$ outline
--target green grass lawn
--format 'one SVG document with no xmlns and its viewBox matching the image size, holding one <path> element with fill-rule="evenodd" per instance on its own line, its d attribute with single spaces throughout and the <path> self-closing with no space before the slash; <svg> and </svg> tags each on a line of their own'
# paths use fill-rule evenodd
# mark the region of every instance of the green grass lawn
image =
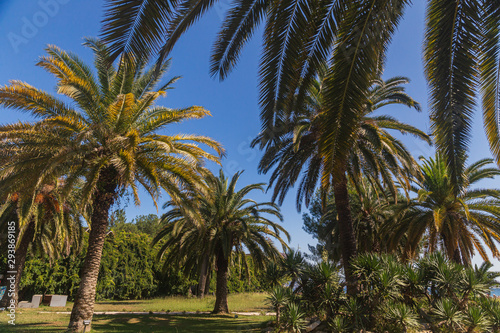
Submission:
<svg viewBox="0 0 500 333">
<path fill-rule="evenodd" d="M 234 315 L 222 316 L 217 316 L 197 314 L 191 315 L 95 315 L 93 321 L 92 332 L 184 332 L 259 332 L 272 317 L 266 316 L 240 316 L 236 319 Z M 174 312 L 181 311 L 211 311 L 215 300 L 212 295 L 203 300 L 183 297 L 169 297 L 160 299 L 131 301 L 110 301 L 98 302 L 95 307 L 95 311 L 125 311 L 130 312 L 155 311 L 170 311 Z M 52 308 L 43 306 L 37 309 L 18 309 L 15 328 L 7 324 L 8 318 L 6 313 L 0 313 L 0 332 L 64 332 L 69 320 L 69 315 L 52 313 L 38 313 L 42 311 L 58 312 L 63 311 L 71 311 L 72 304 L 68 303 L 66 308 Z M 253 311 L 264 312 L 270 310 L 265 302 L 266 294 L 257 293 L 231 294 L 228 299 L 230 311 Z"/>
<path fill-rule="evenodd" d="M 166 311 L 183 311 L 194 312 L 199 311 L 201 312 L 212 311 L 215 303 L 215 296 L 208 296 L 203 299 L 182 297 L 168 297 L 149 300 L 106 301 L 97 302 L 95 306 L 95 311 L 117 311 L 138 312 L 151 311 L 155 312 Z M 238 294 L 229 294 L 228 301 L 230 311 L 269 311 L 270 309 L 265 300 L 268 295 L 265 293 L 242 293 Z M 73 304 L 72 302 L 68 302 L 66 307 L 62 308 L 41 307 L 38 311 L 51 311 L 56 312 L 67 311 L 71 311 Z"/>
</svg>

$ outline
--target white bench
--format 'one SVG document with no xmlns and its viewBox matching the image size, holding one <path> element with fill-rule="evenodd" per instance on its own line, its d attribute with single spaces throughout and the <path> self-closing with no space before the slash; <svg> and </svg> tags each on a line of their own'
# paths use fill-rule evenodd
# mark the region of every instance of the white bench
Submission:
<svg viewBox="0 0 500 333">
<path fill-rule="evenodd" d="M 52 297 L 50 303 L 50 307 L 65 307 L 66 305 L 67 300 L 68 296 L 66 295 L 52 295 Z"/>
<path fill-rule="evenodd" d="M 33 295 L 32 300 L 31 302 L 23 301 L 18 303 L 18 307 L 21 308 L 38 308 L 42 300 L 42 295 Z"/>
</svg>

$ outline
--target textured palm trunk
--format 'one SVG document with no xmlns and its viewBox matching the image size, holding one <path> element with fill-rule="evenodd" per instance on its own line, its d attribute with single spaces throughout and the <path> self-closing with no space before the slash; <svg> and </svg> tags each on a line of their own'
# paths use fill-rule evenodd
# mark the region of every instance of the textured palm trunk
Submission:
<svg viewBox="0 0 500 333">
<path fill-rule="evenodd" d="M 213 312 L 214 314 L 229 313 L 227 299 L 228 293 L 228 289 L 227 285 L 228 281 L 228 258 L 226 258 L 222 249 L 220 249 L 216 258 L 217 262 L 217 270 L 216 293 L 216 300 Z"/>
<path fill-rule="evenodd" d="M 339 225 L 340 246 L 343 262 L 344 271 L 347 287 L 347 293 L 352 296 L 357 293 L 357 282 L 355 277 L 352 272 L 351 263 L 353 258 L 357 255 L 355 238 L 348 194 L 347 180 L 345 173 L 334 182 L 334 191 L 335 203 L 337 210 Z"/>
<path fill-rule="evenodd" d="M 104 243 L 108 225 L 108 217 L 109 211 L 116 197 L 117 185 L 117 173 L 114 168 L 108 167 L 102 171 L 97 182 L 98 186 L 93 199 L 93 208 L 91 218 L 91 227 L 89 236 L 87 252 L 81 273 L 81 279 L 78 291 L 77 291 L 69 323 L 68 330 L 72 332 L 79 332 L 84 330 L 84 320 L 92 320 L 94 309 L 97 282 Z M 90 325 L 86 327 L 86 331 L 90 331 Z"/>
<path fill-rule="evenodd" d="M 208 272 L 208 263 L 209 259 L 207 255 L 204 255 L 201 266 L 200 270 L 200 274 L 198 288 L 198 297 L 200 298 L 204 298 L 207 278 Z"/>
<path fill-rule="evenodd" d="M 206 282 L 204 291 L 205 295 L 208 295 L 210 291 L 211 274 L 211 271 L 209 266 L 208 268 Z"/>
<path fill-rule="evenodd" d="M 15 266 L 14 273 L 9 274 L 8 272 L 6 275 L 6 280 L 8 284 L 7 290 L 1 303 L 0 307 L 8 307 L 11 303 L 11 298 L 14 302 L 14 305 L 16 308 L 19 301 L 19 292 L 20 280 L 22 276 L 29 246 L 32 241 L 35 234 L 35 224 L 33 220 L 30 220 L 28 224 L 20 242 L 15 252 Z M 13 282 L 14 288 L 14 293 L 12 297 L 8 297 L 9 293 L 10 280 L 14 278 Z"/>
</svg>

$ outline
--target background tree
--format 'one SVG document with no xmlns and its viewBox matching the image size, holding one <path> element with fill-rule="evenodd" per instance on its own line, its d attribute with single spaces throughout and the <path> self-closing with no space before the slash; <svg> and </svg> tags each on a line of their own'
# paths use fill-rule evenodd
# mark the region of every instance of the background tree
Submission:
<svg viewBox="0 0 500 333">
<path fill-rule="evenodd" d="M 488 257 L 485 251 L 485 246 L 491 251 L 494 257 L 499 257 L 499 253 L 496 244 L 500 239 L 500 189 L 479 188 L 474 185 L 482 180 L 491 179 L 500 174 L 500 170 L 489 166 L 494 161 L 490 159 L 483 159 L 468 166 L 465 170 L 458 197 L 456 195 L 453 176 L 444 158 L 439 154 L 422 162 L 423 179 L 416 182 L 412 189 L 416 196 L 410 200 L 400 202 L 396 210 L 397 224 L 389 220 L 386 225 L 387 233 L 390 237 L 390 246 L 394 247 L 402 237 L 406 237 L 405 250 L 409 258 L 415 256 L 416 249 L 424 236 L 427 240 L 426 252 L 431 253 L 440 249 L 451 259 L 458 263 L 469 264 L 476 250 L 484 260 L 488 262 Z"/>
<path fill-rule="evenodd" d="M 273 202 L 258 203 L 247 197 L 254 190 L 264 191 L 263 184 L 251 184 L 237 190 L 236 185 L 241 173 L 236 174 L 230 179 L 226 178 L 221 169 L 218 177 L 207 173 L 205 177 L 207 191 L 193 193 L 191 199 L 176 203 L 164 217 L 165 226 L 154 240 L 166 239 L 161 250 L 174 249 L 169 253 L 175 257 L 198 256 L 198 253 L 203 253 L 214 259 L 217 271 L 216 284 L 216 300 L 213 313 L 228 313 L 227 294 L 227 287 L 229 266 L 233 257 L 246 261 L 246 250 L 252 258 L 254 264 L 257 269 L 263 269 L 269 260 L 274 261 L 280 259 L 280 254 L 270 237 L 278 241 L 284 249 L 289 248 L 281 237 L 280 232 L 289 238 L 288 234 L 284 228 L 270 220 L 267 216 L 282 219 L 279 209 Z"/>
<path fill-rule="evenodd" d="M 10 268 L 6 271 L 15 271 L 14 289 L 15 293 L 12 298 L 17 306 L 20 294 L 20 283 L 24 270 L 25 263 L 29 250 L 39 256 L 43 254 L 53 262 L 59 255 L 68 255 L 72 246 L 79 248 L 82 233 L 81 224 L 81 218 L 77 207 L 78 191 L 74 191 L 71 195 L 63 199 L 61 195 L 63 186 L 61 181 L 56 181 L 43 185 L 33 193 L 28 193 L 21 191 L 11 193 L 4 196 L 3 204 L 0 208 L 0 227 L 6 236 L 9 225 L 14 221 L 17 240 L 15 254 L 15 268 Z M 9 304 L 10 300 L 6 292 L 1 305 L 5 307 Z M 6 237 L 1 243 L 6 243 L 10 240 Z"/>
<path fill-rule="evenodd" d="M 82 191 L 82 204 L 90 209 L 90 230 L 87 254 L 82 270 L 80 287 L 76 296 L 69 326 L 70 331 L 83 331 L 83 321 L 92 319 L 95 297 L 95 291 L 105 236 L 107 232 L 109 210 L 122 191 L 129 187 L 132 191 L 135 203 L 139 204 L 138 189 L 141 185 L 154 200 L 163 188 L 171 197 L 180 197 L 182 187 L 196 187 L 199 183 L 199 172 L 205 159 L 217 161 L 217 157 L 204 151 L 198 144 L 204 144 L 222 154 L 222 150 L 218 143 L 208 138 L 194 135 L 162 135 L 157 133 L 165 126 L 185 120 L 205 117 L 210 113 L 201 107 L 192 107 L 184 109 L 171 109 L 155 105 L 155 101 L 163 96 L 177 77 L 163 84 L 159 84 L 169 65 L 168 61 L 162 64 L 160 70 L 146 69 L 146 63 L 133 64 L 122 62 L 117 70 L 110 64 L 109 49 L 98 40 L 88 39 L 84 43 L 94 51 L 97 75 L 75 55 L 65 52 L 54 46 L 47 47 L 48 56 L 41 58 L 37 65 L 56 76 L 58 92 L 75 103 L 70 106 L 47 93 L 20 81 L 14 81 L 8 86 L 0 88 L 0 105 L 29 113 L 40 120 L 33 123 L 20 123 L 2 126 L 2 139 L 0 149 L 9 158 L 0 167 L 2 190 L 9 191 L 22 181 L 30 188 L 46 181 L 47 177 L 64 176 L 68 192 L 79 179 L 85 179 Z"/>
</svg>

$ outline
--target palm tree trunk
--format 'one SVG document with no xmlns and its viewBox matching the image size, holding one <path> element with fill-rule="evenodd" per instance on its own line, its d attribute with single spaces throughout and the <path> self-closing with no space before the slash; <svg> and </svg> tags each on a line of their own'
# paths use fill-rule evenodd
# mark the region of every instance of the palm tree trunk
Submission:
<svg viewBox="0 0 500 333">
<path fill-rule="evenodd" d="M 211 275 L 210 264 L 207 269 L 207 277 L 204 292 L 205 292 L 205 296 L 209 294 L 210 290 L 210 285 L 212 274 Z"/>
<path fill-rule="evenodd" d="M 207 255 L 204 255 L 202 261 L 200 272 L 198 288 L 198 297 L 200 298 L 204 298 L 205 292 L 206 283 L 208 272 L 208 263 L 209 259 Z"/>
<path fill-rule="evenodd" d="M 333 183 L 334 191 L 335 203 L 337 211 L 339 223 L 340 248 L 342 255 L 344 271 L 347 287 L 347 293 L 352 296 L 357 293 L 357 282 L 355 277 L 352 273 L 351 264 L 352 259 L 357 255 L 355 238 L 352 219 L 348 193 L 347 180 L 345 173 L 344 173 Z"/>
<path fill-rule="evenodd" d="M 20 280 L 23 272 L 29 246 L 32 241 L 35 234 L 35 222 L 30 219 L 19 244 L 15 252 L 15 267 L 14 271 L 16 272 L 11 274 L 7 273 L 6 276 L 6 280 L 8 284 L 7 289 L 1 304 L 0 303 L 0 307 L 6 307 L 11 305 L 11 298 L 14 302 L 15 309 L 19 301 L 19 291 Z M 12 297 L 8 297 L 9 293 L 10 280 L 14 278 L 13 282 L 14 288 L 14 293 Z"/>
<path fill-rule="evenodd" d="M 83 320 L 92 320 L 94 308 L 97 282 L 103 248 L 108 226 L 108 217 L 109 211 L 116 197 L 117 187 L 117 173 L 114 168 L 108 167 L 102 171 L 97 182 L 98 187 L 94 195 L 91 219 L 91 227 L 88 242 L 87 252 L 81 273 L 81 280 L 76 296 L 69 323 L 68 330 L 72 332 L 78 332 L 83 331 L 84 327 Z M 86 331 L 90 331 L 90 325 L 86 327 Z"/>
<path fill-rule="evenodd" d="M 222 248 L 218 251 L 217 260 L 217 271 L 216 294 L 216 300 L 214 309 L 212 313 L 216 314 L 225 313 L 229 313 L 227 300 L 228 292 L 227 284 L 228 282 L 228 268 L 229 260 L 225 256 Z"/>
</svg>

